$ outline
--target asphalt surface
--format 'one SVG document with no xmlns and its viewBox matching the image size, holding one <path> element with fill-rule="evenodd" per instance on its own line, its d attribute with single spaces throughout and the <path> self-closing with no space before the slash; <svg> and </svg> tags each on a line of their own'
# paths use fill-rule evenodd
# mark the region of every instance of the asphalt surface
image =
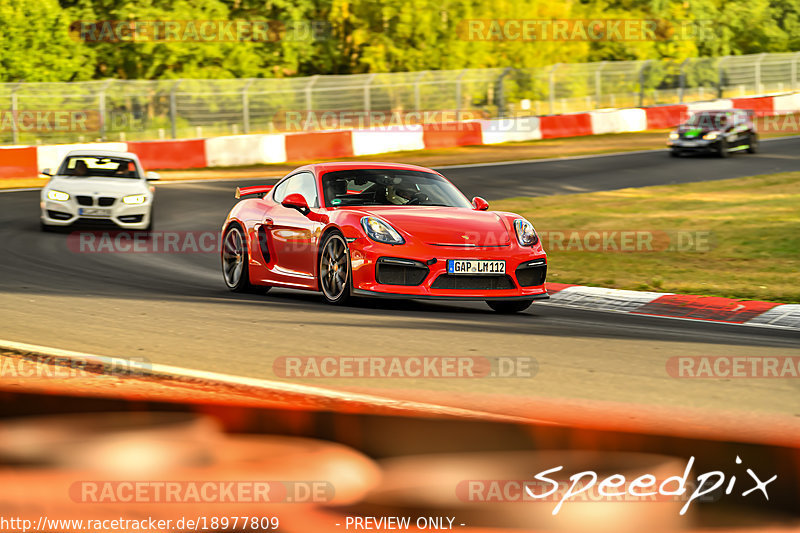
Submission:
<svg viewBox="0 0 800 533">
<path fill-rule="evenodd" d="M 228 292 L 222 280 L 217 253 L 150 254 L 82 253 L 69 249 L 67 233 L 44 234 L 38 230 L 38 191 L 0 193 L 0 338 L 105 355 L 142 358 L 165 364 L 259 378 L 282 379 L 271 365 L 276 358 L 289 355 L 470 355 L 474 356 L 525 355 L 537 358 L 538 372 L 534 378 L 463 380 L 305 380 L 316 385 L 375 391 L 399 397 L 445 402 L 457 406 L 548 417 L 545 405 L 604 406 L 609 409 L 666 409 L 679 417 L 696 409 L 731 414 L 736 425 L 744 414 L 794 432 L 800 430 L 800 380 L 685 380 L 670 378 L 664 369 L 668 358 L 680 355 L 800 356 L 800 332 L 577 310 L 538 302 L 526 313 L 511 317 L 493 314 L 483 303 L 443 303 L 366 300 L 344 308 L 327 307 L 316 294 L 275 290 L 266 295 L 239 295 Z M 672 159 L 661 151 L 541 162 L 451 168 L 442 171 L 466 192 L 491 199 L 520 195 L 553 194 L 726 178 L 800 169 L 800 137 L 763 143 L 763 153 L 720 160 L 713 158 Z M 157 191 L 156 230 L 217 232 L 232 204 L 235 185 L 254 183 L 245 180 L 160 184 Z"/>
</svg>

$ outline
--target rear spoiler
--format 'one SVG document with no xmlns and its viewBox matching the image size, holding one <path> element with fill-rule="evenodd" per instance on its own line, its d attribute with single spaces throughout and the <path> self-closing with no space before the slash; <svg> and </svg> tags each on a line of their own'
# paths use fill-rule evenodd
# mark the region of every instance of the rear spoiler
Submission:
<svg viewBox="0 0 800 533">
<path fill-rule="evenodd" d="M 256 185 L 258 186 L 242 187 L 236 187 L 235 198 L 238 199 L 246 196 L 259 195 L 263 195 L 271 191 L 274 185 Z"/>
</svg>

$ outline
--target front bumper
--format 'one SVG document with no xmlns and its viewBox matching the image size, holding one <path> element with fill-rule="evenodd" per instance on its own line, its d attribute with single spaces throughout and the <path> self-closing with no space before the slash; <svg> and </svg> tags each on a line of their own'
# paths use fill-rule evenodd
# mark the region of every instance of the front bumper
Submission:
<svg viewBox="0 0 800 533">
<path fill-rule="evenodd" d="M 353 291 L 353 295 L 383 297 L 470 300 L 482 300 L 543 299 L 548 298 L 545 286 L 547 264 L 546 255 L 539 242 L 533 247 L 522 247 L 514 243 L 506 246 L 486 247 L 465 247 L 425 245 L 404 245 L 394 246 L 374 243 L 363 237 L 350 244 Z M 506 273 L 502 275 L 459 275 L 447 273 L 447 259 L 462 259 L 506 261 Z M 387 259 L 392 270 L 386 274 Z M 402 262 L 406 262 L 407 267 L 401 267 Z"/>
<path fill-rule="evenodd" d="M 144 204 L 132 205 L 124 204 L 121 198 L 117 198 L 112 206 L 103 207 L 93 206 L 83 206 L 78 204 L 74 197 L 66 201 L 56 201 L 45 199 L 40 202 L 41 212 L 40 216 L 42 223 L 48 226 L 54 226 L 63 227 L 80 224 L 93 225 L 110 225 L 125 229 L 138 230 L 149 227 L 152 211 L 152 201 L 151 197 Z M 102 216 L 82 214 L 81 209 L 94 209 L 101 208 L 107 210 L 107 214 Z"/>
<path fill-rule="evenodd" d="M 667 145 L 671 150 L 681 152 L 694 152 L 698 153 L 705 152 L 714 152 L 718 150 L 719 146 L 719 138 L 712 140 L 701 139 L 677 139 L 668 141 Z"/>
</svg>

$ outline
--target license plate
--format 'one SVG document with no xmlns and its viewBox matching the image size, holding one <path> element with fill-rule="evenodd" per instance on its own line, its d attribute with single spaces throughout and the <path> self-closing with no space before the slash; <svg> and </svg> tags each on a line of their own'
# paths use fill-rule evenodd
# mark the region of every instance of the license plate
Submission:
<svg viewBox="0 0 800 533">
<path fill-rule="evenodd" d="M 695 141 L 684 141 L 682 144 L 687 147 L 692 147 L 697 146 L 698 143 Z"/>
<path fill-rule="evenodd" d="M 96 208 L 79 208 L 79 216 L 102 217 L 110 217 L 110 209 Z"/>
<path fill-rule="evenodd" d="M 505 274 L 506 265 L 505 261 L 486 260 L 447 260 L 447 270 L 448 274 L 485 275 L 494 275 Z"/>
</svg>

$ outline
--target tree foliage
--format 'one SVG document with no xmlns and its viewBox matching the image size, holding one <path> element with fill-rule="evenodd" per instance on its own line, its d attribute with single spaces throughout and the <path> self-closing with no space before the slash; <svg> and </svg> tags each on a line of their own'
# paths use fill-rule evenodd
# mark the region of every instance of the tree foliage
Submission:
<svg viewBox="0 0 800 533">
<path fill-rule="evenodd" d="M 800 3 L 796 0 L 460 0 L 61 0 L 0 0 L 0 81 L 62 81 L 112 78 L 135 79 L 270 77 L 484 67 L 535 67 L 556 63 L 667 58 L 679 60 L 687 57 L 794 51 L 800 49 Z M 269 41 L 153 42 L 87 42 L 70 33 L 70 25 L 76 21 L 157 21 L 205 20 L 277 21 L 289 30 L 281 38 Z M 463 28 L 467 20 L 558 19 L 598 19 L 645 19 L 658 21 L 658 39 L 603 41 L 568 40 L 466 39 Z M 692 35 L 675 30 L 700 24 L 704 31 Z"/>
</svg>

